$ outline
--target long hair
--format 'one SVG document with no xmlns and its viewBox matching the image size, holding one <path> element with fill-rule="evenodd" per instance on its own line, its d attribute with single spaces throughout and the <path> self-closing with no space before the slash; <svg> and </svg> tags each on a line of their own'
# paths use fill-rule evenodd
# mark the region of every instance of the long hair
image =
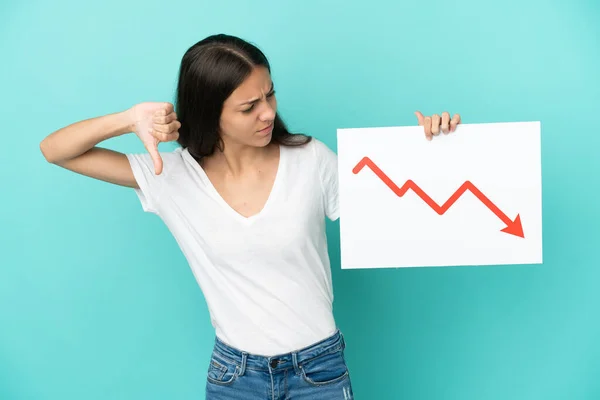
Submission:
<svg viewBox="0 0 600 400">
<path fill-rule="evenodd" d="M 265 66 L 271 73 L 271 67 L 264 53 L 255 46 L 235 36 L 219 34 L 209 36 L 190 47 L 183 56 L 180 67 L 175 105 L 177 117 L 181 124 L 178 143 L 197 159 L 210 155 L 218 148 L 223 151 L 223 144 L 220 134 L 220 118 L 224 102 L 231 94 L 251 73 L 255 66 Z M 290 133 L 280 116 L 276 113 L 272 135 L 272 141 L 287 146 L 301 145 L 309 142 L 312 138 L 306 134 Z"/>
</svg>

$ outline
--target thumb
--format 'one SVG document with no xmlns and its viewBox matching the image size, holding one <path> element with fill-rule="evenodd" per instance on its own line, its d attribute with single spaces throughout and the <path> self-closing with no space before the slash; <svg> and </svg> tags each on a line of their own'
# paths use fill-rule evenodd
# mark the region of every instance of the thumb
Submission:
<svg viewBox="0 0 600 400">
<path fill-rule="evenodd" d="M 146 149 L 151 157 L 153 161 L 155 172 L 156 175 L 160 175 L 162 173 L 163 167 L 163 162 L 158 150 L 158 142 L 154 143 L 146 146 Z"/>
<path fill-rule="evenodd" d="M 423 126 L 424 122 L 424 118 L 423 114 L 419 111 L 417 111 L 414 113 L 417 118 L 419 127 L 420 126 Z"/>
</svg>

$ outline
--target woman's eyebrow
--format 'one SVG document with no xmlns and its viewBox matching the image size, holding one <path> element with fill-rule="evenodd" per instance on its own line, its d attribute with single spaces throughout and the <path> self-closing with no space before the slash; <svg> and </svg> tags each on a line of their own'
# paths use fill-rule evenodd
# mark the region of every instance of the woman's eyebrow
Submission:
<svg viewBox="0 0 600 400">
<path fill-rule="evenodd" d="M 240 106 L 250 104 L 257 102 L 261 98 L 254 98 L 239 104 Z M 272 82 L 270 91 L 268 92 L 269 94 L 273 92 L 274 90 L 274 85 Z"/>
</svg>

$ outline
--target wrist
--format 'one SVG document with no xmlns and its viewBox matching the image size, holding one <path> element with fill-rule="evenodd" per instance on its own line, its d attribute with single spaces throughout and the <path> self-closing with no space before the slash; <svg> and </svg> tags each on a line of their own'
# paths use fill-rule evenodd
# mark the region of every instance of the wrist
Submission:
<svg viewBox="0 0 600 400">
<path fill-rule="evenodd" d="M 118 127 L 117 131 L 117 135 L 121 135 L 135 132 L 135 118 L 134 113 L 132 108 L 119 112 L 115 114 L 116 122 Z"/>
</svg>

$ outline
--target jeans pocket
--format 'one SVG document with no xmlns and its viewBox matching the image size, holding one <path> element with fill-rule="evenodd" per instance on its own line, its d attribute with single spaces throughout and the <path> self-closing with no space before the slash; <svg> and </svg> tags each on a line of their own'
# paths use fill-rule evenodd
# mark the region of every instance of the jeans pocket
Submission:
<svg viewBox="0 0 600 400">
<path fill-rule="evenodd" d="M 231 361 L 223 358 L 216 353 L 213 353 L 211 357 L 207 374 L 207 378 L 208 382 L 219 385 L 231 385 L 237 378 L 240 371 L 240 367 Z"/>
<path fill-rule="evenodd" d="M 339 350 L 331 353 L 319 356 L 318 357 L 300 364 L 301 374 L 304 381 L 313 386 L 319 386 L 333 384 L 348 378 L 349 372 L 347 365 L 344 358 L 343 350 Z"/>
</svg>

